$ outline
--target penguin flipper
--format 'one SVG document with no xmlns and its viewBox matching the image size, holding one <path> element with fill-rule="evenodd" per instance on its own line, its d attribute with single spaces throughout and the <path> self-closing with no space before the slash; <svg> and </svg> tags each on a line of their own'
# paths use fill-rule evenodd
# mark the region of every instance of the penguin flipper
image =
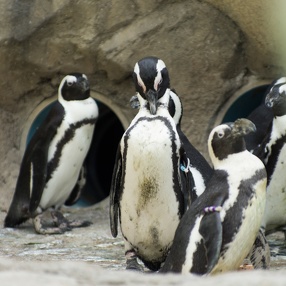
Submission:
<svg viewBox="0 0 286 286">
<path fill-rule="evenodd" d="M 184 200 L 184 212 L 188 209 L 193 201 L 197 198 L 195 181 L 191 171 L 190 170 L 190 162 L 183 147 L 182 147 L 180 152 L 181 154 L 180 170 L 180 174 L 182 179 L 182 189 Z"/>
<path fill-rule="evenodd" d="M 40 202 L 45 185 L 46 181 L 50 174 L 48 174 L 49 170 L 48 165 L 48 153 L 50 144 L 52 140 L 56 134 L 58 127 L 61 123 L 65 113 L 63 106 L 57 101 L 52 107 L 49 113 L 41 125 L 37 130 L 32 138 L 27 150 L 27 152 L 31 157 L 31 166 L 33 166 L 32 189 L 29 210 L 31 214 L 36 210 Z"/>
<path fill-rule="evenodd" d="M 206 250 L 207 266 L 206 273 L 210 273 L 211 271 L 217 263 L 220 255 L 220 253 L 222 242 L 222 225 L 219 212 L 215 211 L 210 213 L 205 214 L 201 221 L 199 231 L 203 238 L 205 252 Z"/>
<path fill-rule="evenodd" d="M 121 186 L 122 168 L 122 161 L 120 149 L 120 145 L 119 144 L 118 148 L 115 161 L 111 185 L 110 196 L 110 222 L 111 232 L 113 237 L 116 237 L 118 233 L 118 225 L 119 205 L 119 201 L 121 194 L 121 190 L 122 190 Z"/>
<path fill-rule="evenodd" d="M 13 199 L 4 223 L 4 227 L 13 227 L 20 224 L 24 222 L 31 217 L 32 211 L 33 213 L 38 206 L 41 197 L 45 182 L 46 176 L 46 172 L 47 158 L 47 151 L 48 147 L 42 146 L 43 144 L 40 140 L 32 140 L 31 141 L 26 150 L 22 161 L 14 195 Z M 44 135 L 40 136 L 44 138 Z M 32 186 L 30 185 L 32 180 Z M 31 193 L 32 188 L 32 195 Z"/>
<path fill-rule="evenodd" d="M 86 182 L 86 167 L 87 166 L 83 165 L 80 172 L 77 182 L 72 191 L 69 197 L 66 201 L 65 204 L 66 206 L 70 206 L 76 203 L 80 197 L 83 190 L 85 186 Z"/>
<path fill-rule="evenodd" d="M 30 218 L 29 210 L 30 196 L 29 190 L 31 169 L 30 166 L 30 161 L 23 160 L 20 168 L 20 174 L 19 174 L 13 198 L 7 214 L 4 221 L 4 227 L 14 227 L 24 222 Z"/>
</svg>

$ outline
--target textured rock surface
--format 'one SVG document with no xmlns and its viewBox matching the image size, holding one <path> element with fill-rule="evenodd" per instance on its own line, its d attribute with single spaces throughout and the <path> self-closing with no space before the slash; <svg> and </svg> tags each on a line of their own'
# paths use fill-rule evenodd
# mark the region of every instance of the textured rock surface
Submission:
<svg viewBox="0 0 286 286">
<path fill-rule="evenodd" d="M 11 199 L 17 173 L 15 169 L 22 155 L 18 152 L 22 133 L 28 117 L 38 104 L 56 94 L 57 87 L 62 77 L 68 72 L 79 71 L 86 73 L 91 81 L 92 89 L 103 94 L 123 111 L 131 113 L 128 102 L 134 91 L 131 74 L 135 62 L 146 55 L 156 55 L 165 61 L 169 69 L 172 85 L 181 96 L 184 106 L 183 128 L 195 146 L 206 153 L 206 140 L 219 106 L 225 101 L 229 95 L 246 81 L 245 72 L 246 65 L 243 49 L 243 35 L 236 24 L 214 7 L 201 1 L 130 1 L 68 1 L 49 1 L 42 5 L 40 1 L 31 0 L 27 2 L 10 1 L 1 3 L 1 12 L 3 16 L 1 28 L 0 51 L 0 76 L 6 80 L 1 81 L 0 98 L 0 122 L 2 129 L 0 137 L 1 143 L 0 155 L 2 159 L 0 163 L 0 170 L 6 170 L 0 174 L 0 189 L 9 194 Z M 7 202 L 1 201 L 0 208 L 7 208 Z"/>
</svg>

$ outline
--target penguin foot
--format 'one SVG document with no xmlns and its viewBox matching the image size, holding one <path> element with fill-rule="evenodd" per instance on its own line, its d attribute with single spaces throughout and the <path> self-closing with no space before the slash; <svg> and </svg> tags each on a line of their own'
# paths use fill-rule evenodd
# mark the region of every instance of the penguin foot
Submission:
<svg viewBox="0 0 286 286">
<path fill-rule="evenodd" d="M 139 264 L 136 257 L 129 259 L 126 261 L 126 270 L 132 270 L 137 271 L 144 272 L 144 270 L 143 266 Z"/>
<path fill-rule="evenodd" d="M 39 215 L 34 218 L 33 217 L 33 222 L 35 230 L 38 234 L 45 234 L 43 235 L 50 234 L 62 234 L 64 232 L 61 228 L 57 227 L 56 228 L 48 227 L 44 227 L 41 221 L 41 215 Z"/>
<path fill-rule="evenodd" d="M 53 219 L 54 224 L 60 229 L 62 233 L 71 230 L 71 227 L 69 221 L 65 218 L 61 212 L 57 211 L 53 211 L 52 210 L 51 215 Z"/>
<path fill-rule="evenodd" d="M 139 264 L 137 260 L 137 256 L 134 251 L 127 251 L 125 255 L 126 257 L 126 269 L 129 270 L 144 272 L 144 270 L 143 266 Z"/>
<path fill-rule="evenodd" d="M 85 227 L 89 226 L 93 223 L 89 221 L 74 220 L 70 221 L 66 219 L 62 213 L 58 211 L 52 211 L 51 214 L 53 218 L 53 220 L 56 226 L 57 226 L 63 230 L 66 231 L 70 231 L 72 228 Z"/>
</svg>

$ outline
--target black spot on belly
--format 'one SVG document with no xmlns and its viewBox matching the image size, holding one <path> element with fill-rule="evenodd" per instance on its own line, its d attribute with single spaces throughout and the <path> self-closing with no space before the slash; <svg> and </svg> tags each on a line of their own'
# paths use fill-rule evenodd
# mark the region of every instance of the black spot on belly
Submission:
<svg viewBox="0 0 286 286">
<path fill-rule="evenodd" d="M 141 182 L 139 186 L 140 190 L 139 207 L 144 208 L 144 206 L 150 202 L 153 198 L 155 198 L 158 192 L 158 184 L 155 177 L 145 177 Z"/>
</svg>

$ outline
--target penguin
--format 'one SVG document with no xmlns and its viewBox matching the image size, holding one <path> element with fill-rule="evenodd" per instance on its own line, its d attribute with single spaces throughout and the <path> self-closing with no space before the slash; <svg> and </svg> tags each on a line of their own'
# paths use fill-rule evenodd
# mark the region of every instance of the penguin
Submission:
<svg viewBox="0 0 286 286">
<path fill-rule="evenodd" d="M 169 77 L 165 63 L 161 59 L 154 57 L 145 57 L 135 64 L 133 76 L 138 98 L 140 105 L 140 109 L 123 135 L 118 148 L 111 185 L 110 198 L 110 225 L 113 238 L 118 235 L 118 217 L 125 245 L 126 268 L 135 270 L 144 271 L 143 267 L 138 262 L 138 257 L 146 267 L 153 271 L 157 271 L 161 266 L 172 244 L 175 232 L 187 204 L 185 192 L 190 190 L 187 182 L 191 172 L 185 172 L 182 167 L 187 168 L 188 161 L 177 131 L 176 125 L 168 110 L 168 106 L 170 98 Z"/>
<path fill-rule="evenodd" d="M 202 154 L 195 148 L 184 133 L 181 128 L 181 122 L 183 114 L 183 109 L 182 102 L 180 98 L 174 89 L 170 89 L 170 98 L 168 108 L 170 114 L 173 118 L 176 124 L 178 134 L 186 152 L 187 156 L 190 161 L 189 170 L 192 174 L 194 182 L 195 187 L 193 191 L 191 192 L 192 196 L 191 201 L 194 201 L 198 196 L 202 194 L 205 189 L 206 185 L 208 181 L 211 177 L 213 173 L 213 169 Z M 139 109 L 140 105 L 137 95 L 133 95 L 130 100 L 130 104 L 133 109 Z"/>
<path fill-rule="evenodd" d="M 259 149 L 255 153 L 264 163 L 266 167 L 268 180 L 267 186 L 266 207 L 262 225 L 266 232 L 266 235 L 281 229 L 285 234 L 286 218 L 286 191 L 285 193 L 286 183 L 285 175 L 286 169 L 286 89 L 286 77 L 282 77 L 277 80 L 270 90 L 265 99 L 265 106 L 270 110 L 273 115 L 273 119 L 265 137 L 262 141 Z"/>
<path fill-rule="evenodd" d="M 77 73 L 67 75 L 63 78 L 59 86 L 58 93 L 58 99 L 55 103 L 47 116 L 35 133 L 28 144 L 23 157 L 13 199 L 4 222 L 4 227 L 14 227 L 32 218 L 35 230 L 38 234 L 49 234 L 62 233 L 74 227 L 86 226 L 91 223 L 76 221 L 70 222 L 63 216 L 59 210 L 63 204 L 72 205 L 78 198 L 83 187 L 85 169 L 83 165 L 86 156 L 90 146 L 96 121 L 98 117 L 98 107 L 94 99 L 90 97 L 90 91 L 89 82 L 85 74 Z M 55 227 L 44 227 L 41 221 L 42 214 L 49 208 L 54 208 L 51 214 L 56 225 Z"/>
<path fill-rule="evenodd" d="M 238 119 L 234 122 L 222 124 L 214 128 L 209 135 L 208 144 L 209 153 L 214 169 L 214 173 L 207 185 L 205 190 L 191 205 L 182 218 L 176 231 L 172 247 L 160 272 L 164 273 L 168 272 L 191 273 L 202 275 L 219 273 L 238 269 L 244 259 L 250 251 L 258 234 L 265 208 L 267 175 L 264 165 L 261 160 L 247 150 L 243 136 L 255 131 L 255 125 L 247 119 Z"/>
<path fill-rule="evenodd" d="M 255 124 L 257 130 L 255 133 L 251 133 L 245 136 L 245 140 L 247 149 L 253 153 L 258 152 L 256 151 L 260 149 L 260 145 L 263 140 L 267 135 L 268 131 L 271 126 L 271 125 L 273 118 L 273 113 L 265 104 L 265 98 L 266 96 L 274 86 L 279 85 L 281 80 L 283 81 L 283 77 L 275 80 L 270 84 L 265 93 L 262 100 L 260 105 L 251 112 L 247 117 L 247 118 Z"/>
</svg>

